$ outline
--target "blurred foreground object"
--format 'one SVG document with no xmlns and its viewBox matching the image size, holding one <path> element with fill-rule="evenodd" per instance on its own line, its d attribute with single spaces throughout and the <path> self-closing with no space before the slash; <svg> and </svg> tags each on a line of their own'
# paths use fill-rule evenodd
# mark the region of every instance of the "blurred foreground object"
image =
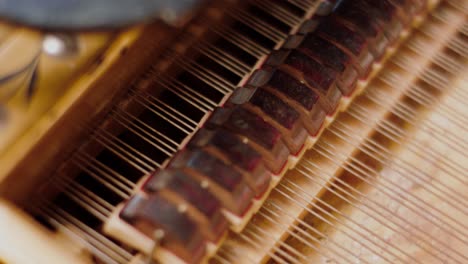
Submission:
<svg viewBox="0 0 468 264">
<path fill-rule="evenodd" d="M 65 0 L 45 0 L 41 1 L 33 0 L 4 0 L 0 2 L 0 17 L 13 22 L 46 29 L 51 30 L 80 30 L 118 28 L 141 22 L 159 18 L 171 24 L 182 14 L 193 8 L 195 4 L 200 2 L 195 0 L 181 0 L 177 1 L 167 0 Z"/>
</svg>

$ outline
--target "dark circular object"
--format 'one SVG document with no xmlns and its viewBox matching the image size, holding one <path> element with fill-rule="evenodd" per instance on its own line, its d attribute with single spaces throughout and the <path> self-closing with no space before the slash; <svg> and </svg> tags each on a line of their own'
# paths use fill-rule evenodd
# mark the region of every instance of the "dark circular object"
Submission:
<svg viewBox="0 0 468 264">
<path fill-rule="evenodd" d="M 17 23 L 46 29 L 59 30 L 84 30 L 117 28 L 156 18 L 161 18 L 169 22 L 179 16 L 195 7 L 199 0 L 0 0 L 0 18 Z"/>
</svg>

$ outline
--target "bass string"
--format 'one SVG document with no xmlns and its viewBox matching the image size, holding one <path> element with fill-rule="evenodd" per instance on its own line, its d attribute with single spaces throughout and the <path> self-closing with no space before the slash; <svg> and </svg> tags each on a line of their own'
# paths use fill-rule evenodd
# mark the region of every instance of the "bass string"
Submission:
<svg viewBox="0 0 468 264">
<path fill-rule="evenodd" d="M 411 204 L 411 208 L 416 208 L 424 213 L 424 218 L 422 213 L 417 214 L 435 225 L 435 220 L 440 221 L 446 217 L 458 224 L 462 226 L 464 225 L 452 218 L 445 213 L 437 209 L 437 213 L 437 215 L 441 214 L 441 216 L 437 216 L 432 210 L 436 210 L 433 208 L 426 202 L 419 197 L 406 195 L 404 196 L 398 192 L 405 193 L 405 190 L 401 187 L 397 187 L 395 183 L 392 182 L 384 177 L 378 177 L 382 180 L 380 185 L 384 188 L 379 188 L 377 189 L 390 198 L 397 200 L 397 198 L 403 199 L 407 203 L 406 207 Z M 356 159 L 350 158 L 343 167 L 346 166 L 346 170 L 352 173 L 362 180 L 368 184 L 373 184 L 368 178 L 374 175 L 381 175 L 360 161 Z M 324 152 L 319 151 L 321 155 L 325 155 L 327 158 L 334 159 L 330 156 L 331 150 L 325 147 L 321 146 Z M 439 224 L 439 228 L 440 227 L 448 232 L 443 224 Z M 456 227 L 450 224 L 449 227 L 455 229 Z M 431 210 L 424 210 L 425 207 L 431 208 Z M 461 234 L 465 233 L 459 229 L 455 231 L 461 231 Z M 455 233 L 453 235 L 458 238 L 458 237 Z M 415 200 L 416 200 L 421 203 L 416 203 Z M 342 161 L 340 159 L 336 161 Z M 393 191 L 394 187 L 396 191 Z M 429 218 L 426 214 L 430 216 Z M 459 238 L 460 240 L 464 239 Z M 408 199 L 411 197 L 412 199 Z"/>
<path fill-rule="evenodd" d="M 42 213 L 44 217 L 48 218 L 49 222 L 57 228 L 60 228 L 81 241 L 90 248 L 92 252 L 98 255 L 98 256 L 104 254 L 105 258 L 114 262 L 121 263 L 128 263 L 133 256 L 130 252 L 119 246 L 95 230 L 56 206 L 45 201 L 39 207 L 35 208 Z"/>
<path fill-rule="evenodd" d="M 387 121 L 382 121 L 377 124 L 375 131 L 384 136 L 391 141 L 396 144 L 400 146 L 405 146 L 419 157 L 424 158 L 424 156 L 431 158 L 436 157 L 436 153 L 429 148 L 427 148 L 418 141 L 413 141 L 405 143 L 403 138 L 395 136 L 395 126 Z M 463 171 L 463 168 L 456 168 L 460 166 L 458 166 L 452 162 L 448 159 L 442 157 L 441 161 L 444 165 L 448 165 L 453 172 L 458 173 L 459 171 Z M 347 114 L 362 123 L 366 123 L 366 121 L 363 117 L 361 112 L 354 112 L 350 111 Z M 456 179 L 463 184 L 464 180 L 455 174 L 450 174 L 445 168 L 444 170 L 455 179 Z M 423 154 L 419 151 L 426 149 L 428 153 Z"/>
<path fill-rule="evenodd" d="M 374 231 L 349 217 L 347 215 L 320 198 L 314 198 L 306 193 L 303 188 L 291 181 L 287 181 L 282 187 L 290 192 L 294 192 L 301 196 L 317 202 L 317 204 L 310 203 L 314 208 L 327 208 L 337 215 L 344 219 L 339 221 L 335 216 L 333 220 L 334 220 L 344 227 L 350 228 L 350 226 L 355 226 L 352 230 L 358 234 L 358 239 L 354 239 L 346 234 L 351 240 L 355 241 L 363 246 L 362 241 L 360 240 L 367 241 L 362 238 L 377 238 L 378 241 L 368 239 L 371 247 L 378 247 L 380 251 L 388 251 L 392 250 L 397 251 L 393 254 L 402 254 L 416 262 L 413 257 L 401 249 L 392 245 L 388 245 L 387 241 Z M 304 165 L 303 169 L 297 169 L 304 177 L 314 184 L 316 184 L 321 187 L 332 193 L 356 209 L 362 211 L 366 216 L 396 233 L 398 233 L 404 236 L 405 235 L 398 226 L 394 227 L 388 224 L 385 218 L 381 219 L 376 216 L 382 216 L 382 213 L 372 207 L 368 207 L 370 211 L 364 211 L 360 203 L 365 199 L 365 195 L 351 187 L 346 183 L 338 178 L 336 182 L 332 182 L 329 187 L 329 175 L 325 176 L 321 175 L 316 172 L 311 177 L 310 172 L 311 168 Z M 340 183 L 347 188 L 351 191 L 346 190 L 341 186 L 336 183 Z M 372 248 L 364 246 L 368 250 L 373 253 Z M 349 191 L 354 193 L 358 193 L 360 197 L 357 197 Z M 344 194 L 340 194 L 337 190 L 338 190 Z M 308 200 L 303 199 L 305 203 Z M 383 246 L 379 244 L 377 243 L 383 243 Z M 331 225 L 328 221 L 327 225 Z M 344 230 L 337 229 L 342 232 Z M 323 209 L 318 209 L 322 212 Z M 322 184 L 319 180 L 324 182 Z M 318 206 L 319 203 L 322 207 Z M 352 198 L 354 202 L 350 200 Z"/>
<path fill-rule="evenodd" d="M 311 225 L 301 219 L 294 216 L 272 201 L 270 201 L 264 205 L 262 210 L 265 210 L 277 219 L 281 219 L 281 217 L 287 217 L 287 218 L 298 222 L 298 224 L 293 226 L 293 227 L 297 232 L 299 236 L 305 237 L 323 247 L 324 243 L 329 243 L 333 245 L 333 248 L 329 247 L 329 249 L 332 253 L 337 254 L 342 258 L 344 257 L 341 254 L 343 251 L 351 255 L 357 259 L 359 258 L 355 253 L 349 250 L 345 247 L 337 243 L 332 240 L 325 240 L 327 235 Z M 277 214 L 281 212 L 281 215 Z"/>
<path fill-rule="evenodd" d="M 130 155 L 132 154 L 127 154 Z"/>
<path fill-rule="evenodd" d="M 395 144 L 402 146 L 407 146 L 409 150 L 417 156 L 421 158 L 438 158 L 436 153 L 432 150 L 424 146 L 418 139 L 411 141 L 406 140 L 405 142 L 404 134 L 397 138 L 396 138 L 391 134 L 393 125 L 390 128 L 387 121 L 386 123 L 379 123 L 376 130 L 379 134 L 384 136 Z M 442 161 L 447 161 L 443 164 L 449 164 L 453 172 L 449 170 L 442 168 L 451 178 L 455 179 L 461 183 L 465 183 L 463 179 L 456 175 L 459 171 L 463 171 L 463 168 L 458 168 L 452 164 L 449 160 L 442 157 Z M 348 113 L 357 120 L 364 124 L 365 122 L 361 115 L 356 117 L 352 112 Z M 345 125 L 341 123 L 337 123 L 336 127 L 341 126 L 342 127 L 346 127 L 347 130 L 356 131 L 355 129 L 351 129 Z M 367 144 L 371 144 L 380 149 L 383 149 L 379 146 L 373 141 L 369 139 Z M 422 154 L 421 151 L 426 149 L 429 149 L 426 153 Z M 414 168 L 414 164 L 410 166 Z"/>
<path fill-rule="evenodd" d="M 444 195 L 450 198 L 456 202 L 462 205 L 464 204 L 463 200 L 458 199 L 459 192 L 448 186 L 440 180 L 430 181 L 430 176 L 422 170 L 414 165 L 400 158 L 381 146 L 378 143 L 371 139 L 367 139 L 365 142 L 357 146 L 352 144 L 360 149 L 359 150 L 373 158 L 381 164 L 396 171 L 400 175 L 409 180 L 412 179 L 416 183 L 424 183 L 424 184 L 432 187 L 440 193 L 437 197 L 442 198 Z M 347 130 L 338 128 L 338 122 L 335 127 L 334 125 L 329 131 L 341 139 L 345 137 L 347 132 L 352 133 L 353 130 Z M 462 210 L 462 207 L 452 204 L 448 201 L 445 201 L 455 208 Z M 441 186 L 445 187 L 446 191 L 443 190 L 440 188 L 434 184 L 437 183 Z M 450 195 L 451 192 L 457 195 Z M 463 193 L 459 195 L 463 197 Z M 410 176 L 403 176 L 408 175 Z"/>
<path fill-rule="evenodd" d="M 402 224 L 394 222 L 389 223 L 388 219 L 385 216 L 384 212 L 389 213 L 386 208 L 382 205 L 369 200 L 365 195 L 338 178 L 335 183 L 331 182 L 331 186 L 327 186 L 329 183 L 329 178 L 323 178 L 324 176 L 317 177 L 318 173 L 313 173 L 311 180 L 323 187 L 335 195 L 344 200 L 354 208 L 352 209 L 364 213 L 368 219 L 372 219 L 395 233 L 400 235 L 410 241 L 419 242 L 423 242 L 421 249 L 434 257 L 438 257 L 434 253 L 426 248 L 426 246 L 433 242 L 431 238 L 427 239 L 426 236 L 422 236 L 419 234 L 414 234 L 413 229 L 409 229 Z M 383 243 L 386 247 L 385 250 L 390 250 L 384 237 L 382 237 L 369 230 L 361 223 L 354 221 L 348 216 L 344 216 L 344 214 L 326 202 L 316 198 L 315 201 L 343 217 L 348 221 L 350 221 L 359 228 L 371 233 L 375 237 L 379 237 L 379 241 Z M 299 186 L 289 181 L 287 185 L 292 186 L 287 188 L 291 192 L 296 192 L 301 191 L 301 196 L 313 199 Z M 376 205 L 375 208 L 363 203 L 366 201 Z M 304 175 L 311 174 L 310 170 L 300 172 Z M 434 251 L 446 254 L 441 248 Z M 357 197 L 349 191 L 359 194 L 359 197 Z M 349 200 L 350 198 L 356 201 L 357 204 Z M 318 178 L 324 182 L 322 183 L 318 183 Z M 351 191 L 345 190 L 342 186 L 344 186 Z M 406 219 L 398 218 L 402 221 Z M 450 248 L 447 244 L 445 247 Z M 342 194 L 338 193 L 338 189 Z M 391 245 L 396 249 L 395 245 Z M 306 199 L 301 198 L 306 202 Z M 347 197 L 343 196 L 344 193 Z M 293 186 L 295 190 L 292 189 Z"/>
<path fill-rule="evenodd" d="M 318 205 L 310 205 L 300 202 L 301 199 L 295 199 L 288 194 L 287 194 L 285 190 L 291 192 L 284 184 L 281 184 L 279 188 L 274 192 L 280 194 L 284 197 L 314 216 L 319 218 L 337 230 L 341 230 L 347 237 L 355 241 L 363 235 L 363 233 L 348 225 L 339 226 L 334 224 L 332 221 L 338 219 Z M 295 217 L 290 216 L 290 218 L 297 222 L 307 230 L 310 232 L 320 234 L 321 238 L 320 246 L 326 246 L 329 250 L 333 244 L 342 253 L 347 252 L 349 255 L 349 249 L 345 249 L 340 243 L 334 241 L 328 237 L 328 235 L 314 228 L 310 225 L 305 225 L 306 222 Z M 363 238 L 359 243 L 365 248 L 382 259 L 389 261 L 389 259 L 381 253 L 384 252 L 390 254 L 392 258 L 400 258 L 392 252 L 386 252 L 384 247 L 380 247 L 378 251 L 373 249 L 372 246 L 379 247 L 376 243 L 367 238 Z M 287 211 L 273 201 L 271 201 L 266 204 L 265 210 L 272 210 L 268 207 L 274 207 L 284 215 L 288 215 Z M 353 257 L 366 262 L 366 260 L 361 258 L 353 253 L 351 253 Z M 299 192 L 292 191 L 293 195 L 299 195 Z M 310 209 L 313 208 L 318 211 L 318 213 Z M 343 227 L 349 230 L 344 232 Z M 331 218 L 331 220 L 327 219 L 325 216 Z M 298 228 L 297 224 L 292 226 Z M 363 242 L 369 242 L 369 245 L 365 243 Z M 353 236 L 353 234 L 357 234 L 357 236 Z"/>
<path fill-rule="evenodd" d="M 404 188 L 384 177 L 379 177 L 380 183 L 378 186 L 370 180 L 376 175 L 380 175 L 379 172 L 365 164 L 361 161 L 353 157 L 348 158 L 343 156 L 337 157 L 337 153 L 335 153 L 330 149 L 321 145 L 323 142 L 320 142 L 317 149 L 319 153 L 328 158 L 336 165 L 339 166 L 355 176 L 370 186 L 377 189 L 384 195 L 395 201 L 401 200 L 404 201 L 404 206 L 411 210 L 415 214 L 431 223 L 450 234 L 455 238 L 464 243 L 464 238 L 459 236 L 465 232 L 453 225 L 448 225 L 443 219 L 443 217 L 447 217 L 457 223 L 459 222 L 440 210 L 432 207 L 425 201 L 419 197 L 412 195 L 406 193 Z M 437 214 L 432 211 L 437 209 Z"/>
<path fill-rule="evenodd" d="M 387 258 L 381 256 L 382 252 L 384 252 L 389 255 L 392 259 L 399 259 L 404 262 L 403 255 L 407 258 L 415 262 L 419 262 L 410 255 L 399 248 L 390 245 L 380 236 L 375 232 L 359 223 L 353 220 L 338 209 L 319 198 L 314 199 L 309 195 L 299 186 L 290 181 L 281 186 L 283 194 L 286 191 L 295 194 L 301 198 L 295 199 L 298 201 L 302 201 L 303 206 L 310 206 L 316 210 L 320 211 L 319 213 L 330 217 L 332 221 L 336 221 L 340 226 L 348 228 L 354 232 L 358 233 L 358 238 L 353 238 L 346 235 L 350 239 L 381 259 L 391 263 L 392 261 Z M 329 187 L 325 184 L 319 185 L 328 190 L 331 189 L 334 194 L 343 199 L 344 197 Z M 356 209 L 362 210 L 358 205 L 351 202 Z M 391 230 L 401 234 L 402 231 L 394 228 Z M 306 199 L 313 199 L 316 203 L 311 203 Z M 375 217 L 376 211 L 374 210 L 371 217 Z M 326 209 L 330 210 L 330 212 L 324 213 Z M 343 232 L 342 228 L 336 230 Z M 332 212 L 337 215 L 338 216 L 333 216 Z M 313 213 L 314 218 L 318 216 Z M 371 238 L 375 238 L 378 240 L 371 240 Z M 351 226 L 355 227 L 353 229 L 349 228 Z M 380 255 L 375 253 L 376 251 L 380 253 Z M 362 243 L 364 242 L 369 242 L 366 244 Z"/>
</svg>

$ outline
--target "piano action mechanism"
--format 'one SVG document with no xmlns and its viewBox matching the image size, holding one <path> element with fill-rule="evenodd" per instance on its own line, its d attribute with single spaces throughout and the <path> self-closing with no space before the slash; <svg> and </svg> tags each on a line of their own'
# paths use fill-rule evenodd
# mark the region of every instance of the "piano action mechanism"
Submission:
<svg viewBox="0 0 468 264">
<path fill-rule="evenodd" d="M 41 31 L 0 23 L 0 149 L 0 263 L 399 263 L 466 263 L 468 259 L 466 123 L 468 32 L 468 1 L 458 0 L 253 0 L 192 2 L 189 11 L 158 13 L 159 19 L 121 30 L 75 32 Z"/>
</svg>

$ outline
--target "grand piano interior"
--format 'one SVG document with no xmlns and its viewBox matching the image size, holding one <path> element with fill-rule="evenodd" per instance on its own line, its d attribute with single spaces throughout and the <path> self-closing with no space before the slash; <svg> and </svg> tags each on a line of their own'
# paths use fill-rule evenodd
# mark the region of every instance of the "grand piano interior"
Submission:
<svg viewBox="0 0 468 264">
<path fill-rule="evenodd" d="M 12 22 L 10 16 L 0 22 L 0 264 L 28 263 L 458 263 L 468 263 L 468 153 L 467 113 L 468 0 L 222 0 L 218 1 L 166 1 L 174 4 L 139 23 L 89 28 L 84 19 L 78 28 L 59 25 Z"/>
</svg>

